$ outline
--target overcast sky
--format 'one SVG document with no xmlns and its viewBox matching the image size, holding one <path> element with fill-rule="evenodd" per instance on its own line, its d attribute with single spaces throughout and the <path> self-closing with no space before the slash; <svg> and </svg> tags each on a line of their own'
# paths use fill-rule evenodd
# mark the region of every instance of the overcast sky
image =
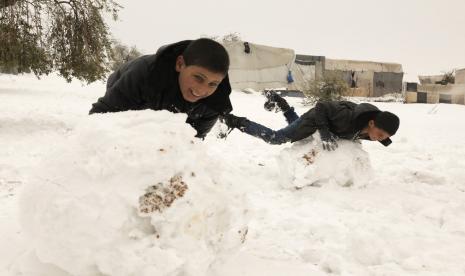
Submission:
<svg viewBox="0 0 465 276">
<path fill-rule="evenodd" d="M 380 61 L 402 63 L 405 74 L 404 80 L 415 81 L 418 74 L 437 74 L 456 68 L 465 68 L 465 0 L 300 0 L 265 1 L 255 0 L 185 0 L 181 1 L 171 0 L 158 1 L 152 0 L 115 0 L 123 5 L 118 22 L 109 22 L 114 36 L 125 44 L 138 46 L 144 53 L 152 53 L 162 45 L 186 39 L 194 39 L 204 35 L 223 35 L 233 32 L 239 33 L 242 39 L 254 43 L 278 47 L 293 48 L 298 54 L 322 55 L 333 58 Z"/>
</svg>

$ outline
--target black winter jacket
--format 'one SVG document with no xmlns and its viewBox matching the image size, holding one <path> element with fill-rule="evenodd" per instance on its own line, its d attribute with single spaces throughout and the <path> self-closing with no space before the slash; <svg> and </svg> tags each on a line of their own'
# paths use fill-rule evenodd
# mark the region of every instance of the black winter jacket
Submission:
<svg viewBox="0 0 465 276">
<path fill-rule="evenodd" d="M 311 109 L 301 116 L 302 121 L 296 132 L 295 137 L 292 138 L 293 141 L 299 140 L 307 137 L 317 130 L 326 129 L 332 132 L 340 138 L 349 140 L 364 139 L 369 140 L 369 137 L 360 136 L 360 133 L 363 128 L 367 126 L 368 121 L 375 118 L 376 114 L 381 112 L 376 106 L 366 103 L 357 104 L 347 101 L 334 101 L 330 102 L 318 102 L 315 107 Z M 388 138 L 380 142 L 385 146 L 387 146 L 393 142 Z"/>
<path fill-rule="evenodd" d="M 94 103 L 89 113 L 100 113 L 147 109 L 160 110 L 167 110 L 176 113 L 185 113 L 189 116 L 186 121 L 197 130 L 197 137 L 203 138 L 211 129 L 220 115 L 226 114 L 232 111 L 232 106 L 229 97 L 231 90 L 228 75 L 222 80 L 214 94 L 195 103 L 188 102 L 183 99 L 178 82 L 178 73 L 175 69 L 176 58 L 181 54 L 191 41 L 183 41 L 161 47 L 156 54 L 142 56 L 123 65 L 108 77 L 106 94 Z"/>
</svg>

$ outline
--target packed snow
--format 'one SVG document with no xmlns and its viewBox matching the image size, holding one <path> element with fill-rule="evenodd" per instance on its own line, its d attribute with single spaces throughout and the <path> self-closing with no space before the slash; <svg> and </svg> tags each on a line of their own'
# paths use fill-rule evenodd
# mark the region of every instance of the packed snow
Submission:
<svg viewBox="0 0 465 276">
<path fill-rule="evenodd" d="M 69 84 L 55 76 L 44 77 L 0 75 L 0 141 L 2 145 L 0 152 L 0 275 L 60 276 L 79 275 L 165 275 L 176 276 L 199 275 L 465 275 L 465 129 L 465 106 L 388 103 L 373 103 L 381 109 L 396 113 L 401 119 L 400 129 L 387 148 L 376 142 L 363 141 L 362 144 L 341 141 L 336 152 L 322 151 L 318 136 L 292 144 L 269 145 L 234 129 L 225 140 L 216 137 L 224 127 L 218 123 L 204 141 L 194 138 L 195 131 L 184 123 L 186 115 L 146 110 L 87 116 L 90 105 L 104 93 L 104 82 L 86 86 L 74 82 Z M 258 94 L 233 91 L 234 114 L 244 116 L 274 128 L 285 127 L 284 116 L 263 110 L 264 97 Z M 288 98 L 300 115 L 308 109 L 299 98 Z"/>
</svg>

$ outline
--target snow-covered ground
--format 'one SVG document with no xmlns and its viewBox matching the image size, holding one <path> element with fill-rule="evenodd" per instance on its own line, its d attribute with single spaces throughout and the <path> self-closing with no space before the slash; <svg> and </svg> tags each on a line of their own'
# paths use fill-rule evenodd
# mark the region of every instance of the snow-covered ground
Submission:
<svg viewBox="0 0 465 276">
<path fill-rule="evenodd" d="M 375 103 L 379 108 L 399 114 L 401 125 L 392 145 L 386 148 L 376 142 L 342 143 L 336 152 L 322 152 L 318 140 L 273 146 L 235 130 L 225 140 L 215 139 L 219 124 L 204 142 L 193 138 L 193 130 L 184 123 L 184 115 L 147 111 L 87 116 L 90 105 L 105 91 L 103 82 L 86 87 L 76 83 L 68 84 L 54 75 L 38 81 L 35 77 L 0 75 L 0 275 L 39 275 L 54 276 L 77 275 L 418 275 L 465 275 L 465 105 L 406 105 L 399 103 Z M 267 112 L 262 108 L 264 100 L 261 95 L 233 92 L 234 113 L 276 128 L 285 126 L 282 114 Z M 146 214 L 141 210 L 140 199 L 161 198 L 156 207 L 161 210 Z M 291 98 L 298 112 L 302 113 L 309 108 L 300 104 L 299 99 Z"/>
</svg>

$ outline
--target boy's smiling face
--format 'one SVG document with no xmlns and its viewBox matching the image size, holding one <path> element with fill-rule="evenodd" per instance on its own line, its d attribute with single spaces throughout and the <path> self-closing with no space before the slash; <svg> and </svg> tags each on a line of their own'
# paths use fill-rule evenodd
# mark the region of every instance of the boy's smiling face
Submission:
<svg viewBox="0 0 465 276">
<path fill-rule="evenodd" d="M 223 79 L 224 79 L 225 75 L 221 73 L 216 73 L 209 70 L 203 67 L 195 65 L 186 66 L 183 56 L 178 56 L 176 63 L 176 71 L 179 72 L 179 78 L 178 80 L 181 92 L 184 99 L 189 102 L 195 102 L 199 100 L 207 97 L 213 94 L 216 90 Z"/>
</svg>

